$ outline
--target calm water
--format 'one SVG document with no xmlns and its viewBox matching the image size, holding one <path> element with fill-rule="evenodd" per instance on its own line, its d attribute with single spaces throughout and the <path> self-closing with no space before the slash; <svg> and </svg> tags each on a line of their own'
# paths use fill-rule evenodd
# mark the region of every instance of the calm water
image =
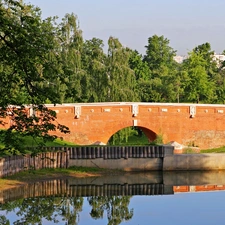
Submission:
<svg viewBox="0 0 225 225">
<path fill-rule="evenodd" d="M 211 172 L 167 173 L 158 173 L 142 173 L 128 174 L 125 176 L 116 176 L 96 178 L 75 179 L 65 180 L 51 180 L 44 182 L 40 182 L 15 189 L 8 190 L 0 193 L 0 224 L 15 224 L 19 225 L 34 224 L 86 224 L 131 224 L 138 225 L 147 224 L 174 225 L 179 224 L 186 225 L 216 225 L 225 223 L 225 172 Z"/>
</svg>

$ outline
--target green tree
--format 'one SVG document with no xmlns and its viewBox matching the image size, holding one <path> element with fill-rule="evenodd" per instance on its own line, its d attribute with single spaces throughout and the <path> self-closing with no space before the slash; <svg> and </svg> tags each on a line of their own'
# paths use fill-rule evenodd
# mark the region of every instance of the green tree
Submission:
<svg viewBox="0 0 225 225">
<path fill-rule="evenodd" d="M 170 69 L 174 67 L 175 63 L 174 59 L 173 59 L 176 54 L 176 51 L 172 49 L 169 45 L 169 40 L 163 36 L 152 35 L 154 36 L 148 38 L 148 45 L 144 47 L 146 47 L 146 55 L 144 55 L 144 62 L 148 62 L 147 63 L 152 74 L 153 78 L 157 76 L 162 76 L 161 71 L 162 73 L 161 68 L 165 67 Z"/>
<path fill-rule="evenodd" d="M 211 50 L 211 46 L 210 43 L 207 42 L 200 45 L 199 45 L 193 49 L 193 53 L 194 52 L 197 54 L 201 54 L 202 57 L 205 61 L 206 62 L 205 67 L 207 73 L 209 77 L 209 78 L 213 79 L 216 74 L 217 74 L 218 70 L 217 62 L 214 60 L 213 59 L 214 53 L 215 55 L 214 51 Z"/>
<path fill-rule="evenodd" d="M 187 78 L 185 82 L 184 89 L 185 94 L 184 101 L 189 101 L 199 103 L 200 101 L 203 102 L 211 102 L 214 97 L 214 84 L 213 80 L 210 79 L 208 74 L 206 68 L 208 64 L 206 60 L 204 59 L 204 55 L 201 53 L 195 51 L 191 51 L 188 58 L 183 64 L 184 68 L 184 70 L 187 74 Z"/>
<path fill-rule="evenodd" d="M 225 102 L 225 61 L 222 61 L 218 62 L 218 72 L 215 77 L 215 83 L 217 88 L 216 89 L 216 93 L 217 99 L 216 103 L 219 103 L 224 104 Z M 222 54 L 225 55 L 225 51 L 224 50 Z"/>
<path fill-rule="evenodd" d="M 6 216 L 0 215 L 0 224 L 3 225 L 10 225 L 10 221 L 5 217 Z"/>
<path fill-rule="evenodd" d="M 41 13 L 40 9 L 28 4 L 24 4 L 23 1 L 9 0 L 1 0 L 0 3 L 0 90 L 0 114 L 3 118 L 7 116 L 13 121 L 13 125 L 5 132 L 0 131 L 6 148 L 1 149 L 2 151 L 14 148 L 13 153 L 16 153 L 15 149 L 23 152 L 20 142 L 22 136 L 26 135 L 30 135 L 34 137 L 44 137 L 43 140 L 56 138 L 48 134 L 49 130 L 59 129 L 64 132 L 68 132 L 68 128 L 61 125 L 53 124 L 56 118 L 55 112 L 47 109 L 43 104 L 48 100 L 54 103 L 60 102 L 60 96 L 54 87 L 47 85 L 53 80 L 62 80 L 65 78 L 61 75 L 61 66 L 58 53 L 60 48 L 57 41 L 57 29 L 53 26 L 54 20 L 52 17 L 45 20 L 41 20 Z M 39 114 L 27 115 L 24 105 L 29 103 L 34 110 L 38 110 Z M 15 104 L 17 107 L 8 107 Z M 3 124 L 1 119 L 0 123 Z"/>
<path fill-rule="evenodd" d="M 87 72 L 89 79 L 89 97 L 88 102 L 100 102 L 107 101 L 108 87 L 108 82 L 109 82 L 108 78 L 106 74 L 106 56 L 103 50 L 104 44 L 103 46 L 103 41 L 97 38 L 93 38 L 93 39 L 85 41 L 83 47 L 82 62 L 84 70 Z"/>
<path fill-rule="evenodd" d="M 78 224 L 79 220 L 79 214 L 82 210 L 83 202 L 83 197 L 35 197 L 31 198 L 21 199 L 17 200 L 0 205 L 0 209 L 6 211 L 6 213 L 14 211 L 19 218 L 13 224 L 17 225 L 21 224 L 25 225 L 34 224 L 43 225 L 43 219 L 54 222 L 54 224 L 58 224 L 60 218 L 65 224 L 72 225 Z M 8 221 L 6 218 L 2 218 L 4 221 Z M 1 216 L 0 220 L 1 221 Z"/>
<path fill-rule="evenodd" d="M 133 209 L 129 210 L 128 205 L 129 207 L 130 199 L 132 197 L 126 196 L 116 196 L 106 197 L 100 196 L 96 197 L 92 196 L 94 197 L 88 197 L 88 201 L 92 209 L 90 214 L 94 219 L 103 218 L 104 212 L 105 211 L 107 212 L 108 224 L 109 225 L 119 225 L 121 222 L 130 220 L 133 216 Z"/>
<path fill-rule="evenodd" d="M 129 63 L 130 55 L 130 51 L 122 46 L 122 45 L 117 38 L 110 37 L 108 41 L 108 55 L 106 65 L 106 73 L 109 80 L 108 99 L 108 101 L 135 101 L 137 98 L 136 81 L 134 72 L 130 67 Z"/>
<path fill-rule="evenodd" d="M 143 86 L 148 87 L 147 91 L 142 89 L 141 93 L 143 93 L 142 97 L 142 101 L 163 102 L 172 102 L 176 101 L 177 97 L 177 92 L 174 88 L 174 83 L 176 83 L 177 73 L 177 64 L 174 60 L 174 58 L 176 51 L 172 49 L 169 45 L 169 40 L 163 36 L 154 35 L 148 39 L 148 45 L 144 47 L 146 47 L 146 53 L 144 57 L 143 61 L 146 62 L 149 68 L 151 75 L 150 80 L 140 83 L 139 87 Z"/>
<path fill-rule="evenodd" d="M 136 50 L 134 51 L 130 49 L 131 54 L 130 55 L 129 62 L 130 68 L 134 71 L 136 79 L 137 80 L 149 80 L 151 77 L 151 72 L 146 61 L 145 63 L 142 58 L 142 54 L 141 56 Z"/>
<path fill-rule="evenodd" d="M 65 79 L 66 85 L 59 85 L 59 88 L 62 88 L 64 91 L 64 95 L 61 96 L 64 102 L 87 102 L 88 96 L 89 91 L 87 87 L 88 85 L 88 81 L 86 71 L 82 69 L 82 60 L 81 60 L 83 45 L 83 38 L 81 29 L 79 28 L 77 15 L 71 14 L 66 14 L 62 21 L 62 22 L 59 26 L 60 33 L 59 34 L 59 40 L 61 47 L 61 53 L 62 67 Z"/>
</svg>

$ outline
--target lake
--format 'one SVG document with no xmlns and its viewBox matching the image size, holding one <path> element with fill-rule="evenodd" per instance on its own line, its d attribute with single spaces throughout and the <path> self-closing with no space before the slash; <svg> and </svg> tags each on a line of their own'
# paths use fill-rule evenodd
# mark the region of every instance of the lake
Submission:
<svg viewBox="0 0 225 225">
<path fill-rule="evenodd" d="M 168 172 L 128 173 L 125 175 L 116 175 L 100 177 L 77 178 L 65 180 L 48 180 L 44 182 L 38 182 L 20 187 L 3 191 L 0 191 L 0 225 L 13 224 L 21 225 L 32 224 L 41 224 L 45 225 L 54 224 L 93 224 L 128 224 L 141 225 L 145 224 L 164 225 L 174 225 L 179 224 L 186 225 L 207 225 L 224 224 L 225 218 L 225 171 L 211 171 L 209 172 Z"/>
</svg>

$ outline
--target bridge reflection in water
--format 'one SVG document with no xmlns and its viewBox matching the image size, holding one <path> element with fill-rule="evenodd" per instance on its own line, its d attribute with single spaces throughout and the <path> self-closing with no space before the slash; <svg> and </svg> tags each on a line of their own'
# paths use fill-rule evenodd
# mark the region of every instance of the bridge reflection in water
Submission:
<svg viewBox="0 0 225 225">
<path fill-rule="evenodd" d="M 120 175 L 80 178 L 74 178 L 55 180 L 50 180 L 29 184 L 16 188 L 0 191 L 0 203 L 3 203 L 21 198 L 25 198 L 49 196 L 85 197 L 94 196 L 123 196 L 146 195 L 171 195 L 178 192 L 208 191 L 225 190 L 225 171 L 204 171 L 200 172 L 165 172 L 137 173 L 127 173 Z"/>
</svg>

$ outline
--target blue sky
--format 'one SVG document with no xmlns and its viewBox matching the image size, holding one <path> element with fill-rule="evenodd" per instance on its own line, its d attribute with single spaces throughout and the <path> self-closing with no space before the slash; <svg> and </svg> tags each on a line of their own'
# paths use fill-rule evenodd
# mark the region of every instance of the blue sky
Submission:
<svg viewBox="0 0 225 225">
<path fill-rule="evenodd" d="M 225 0 L 135 0 L 115 0 L 111 1 L 107 0 L 23 0 L 27 3 L 30 3 L 41 8 L 43 18 L 57 15 L 60 19 L 67 13 L 73 13 L 77 15 L 80 23 L 80 27 L 83 32 L 84 39 L 90 39 L 94 37 L 102 39 L 107 47 L 107 41 L 110 36 L 118 38 L 123 45 L 135 49 L 144 55 L 148 38 L 155 34 L 162 35 L 170 40 L 170 46 L 177 50 L 177 55 L 184 55 L 198 45 L 206 42 L 210 43 L 213 50 L 218 54 L 225 50 L 225 15 L 224 11 L 225 7 Z"/>
</svg>

